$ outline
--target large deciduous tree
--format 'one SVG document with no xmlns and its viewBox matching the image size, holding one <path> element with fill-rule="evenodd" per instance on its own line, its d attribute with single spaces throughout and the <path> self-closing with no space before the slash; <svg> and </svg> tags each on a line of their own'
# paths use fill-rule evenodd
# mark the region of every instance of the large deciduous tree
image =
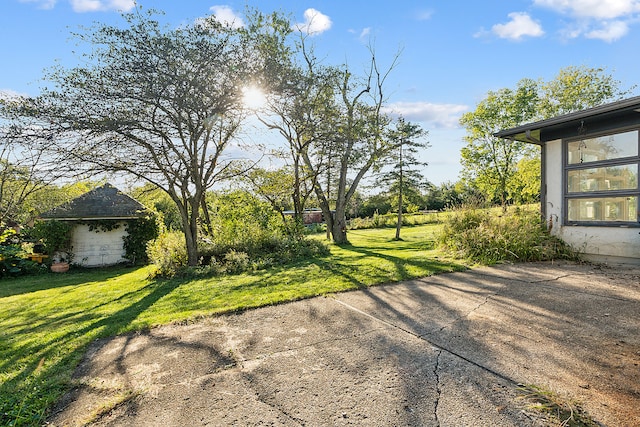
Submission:
<svg viewBox="0 0 640 427">
<path fill-rule="evenodd" d="M 513 127 L 535 118 L 538 101 L 538 83 L 529 79 L 522 79 L 515 90 L 507 89 L 489 92 L 486 98 L 478 104 L 475 111 L 466 113 L 461 117 L 460 122 L 467 130 L 465 138 L 467 145 L 461 149 L 461 161 L 463 168 L 463 179 L 472 182 L 492 201 L 498 199 L 504 208 L 509 198 L 508 191 L 508 184 L 515 171 L 515 167 L 525 147 L 524 142 L 508 142 L 493 135 L 502 129 Z"/>
<path fill-rule="evenodd" d="M 621 82 L 610 75 L 602 68 L 592 68 L 581 66 L 570 66 L 560 70 L 554 79 L 540 84 L 540 101 L 538 107 L 538 118 L 544 119 L 585 109 L 620 99 L 631 92 L 633 88 L 622 90 L 620 86 Z"/>
<path fill-rule="evenodd" d="M 480 190 L 489 201 L 499 201 L 505 208 L 508 201 L 524 198 L 514 193 L 525 187 L 529 189 L 539 187 L 539 183 L 529 182 L 538 179 L 539 175 L 530 173 L 531 168 L 525 167 L 527 162 L 520 162 L 524 158 L 533 163 L 538 154 L 533 152 L 531 146 L 517 141 L 502 140 L 492 136 L 500 130 L 513 127 L 532 121 L 545 119 L 598 105 L 620 99 L 631 92 L 631 89 L 624 90 L 620 89 L 620 83 L 601 68 L 575 67 L 568 67 L 561 70 L 553 80 L 547 82 L 522 79 L 514 90 L 507 88 L 489 92 L 473 111 L 463 115 L 460 122 L 467 132 L 465 139 L 468 144 L 461 150 L 462 176 L 466 182 Z M 524 199 L 529 200 L 536 197 L 529 192 Z"/>
<path fill-rule="evenodd" d="M 346 212 L 361 180 L 371 169 L 374 164 L 387 156 L 398 146 L 399 142 L 385 138 L 385 132 L 391 120 L 383 111 L 385 101 L 384 84 L 396 61 L 397 55 L 388 69 L 382 71 L 372 49 L 368 70 L 358 76 L 347 66 L 327 66 L 319 62 L 305 43 L 305 36 L 301 35 L 300 40 L 290 52 L 289 61 L 283 61 L 279 79 L 276 78 L 269 107 L 271 115 L 267 115 L 261 119 L 269 128 L 277 130 L 288 143 L 294 175 L 294 205 L 296 212 L 300 213 L 305 199 L 302 191 L 303 183 L 310 183 L 327 223 L 327 229 L 336 243 L 347 243 L 346 228 Z"/>
<path fill-rule="evenodd" d="M 316 180 L 315 192 L 334 242 L 339 244 L 347 243 L 346 212 L 359 184 L 375 163 L 386 157 L 399 146 L 399 142 L 385 137 L 385 130 L 391 122 L 390 118 L 382 112 L 385 100 L 384 83 L 393 66 L 382 73 L 375 57 L 372 52 L 369 71 L 363 76 L 354 75 L 347 67 L 339 74 L 332 104 L 338 114 L 331 115 L 329 121 L 333 130 L 329 138 L 321 141 L 309 150 L 303 152 L 303 160 L 310 170 L 325 170 L 332 172 L 325 181 Z M 333 189 L 333 197 L 329 196 Z"/>
<path fill-rule="evenodd" d="M 123 15 L 127 22 L 122 28 L 101 23 L 76 36 L 81 42 L 91 47 L 79 66 L 70 69 L 56 68 L 45 77 L 55 84 L 25 106 L 23 112 L 38 120 L 38 125 L 52 137 L 48 148 L 50 152 L 65 153 L 68 168 L 100 172 L 123 172 L 153 184 L 168 194 L 178 208 L 186 241 L 189 266 L 198 262 L 198 230 L 207 191 L 215 184 L 237 172 L 232 159 L 226 154 L 240 126 L 244 114 L 241 101 L 243 85 L 260 79 L 260 71 L 270 67 L 262 53 L 276 49 L 281 43 L 284 25 L 277 15 L 268 16 L 256 15 L 248 27 L 236 28 L 222 23 L 210 16 L 176 28 L 168 28 L 159 23 L 153 12 L 146 13 L 139 9 L 135 13 Z"/>
<path fill-rule="evenodd" d="M 43 152 L 43 147 L 49 143 L 48 138 L 43 138 L 42 132 L 36 128 L 32 128 L 29 119 L 25 120 L 17 113 L 24 102 L 24 98 L 0 93 L 0 228 L 9 225 L 23 224 L 41 212 L 49 206 L 44 203 L 40 203 L 35 207 L 32 202 L 37 199 L 40 194 L 48 195 L 52 183 L 61 176 L 60 171 L 55 168 L 47 167 L 47 159 Z"/>
<path fill-rule="evenodd" d="M 291 173 L 290 199 L 292 203 L 296 222 L 302 225 L 302 213 L 318 182 L 320 175 L 328 170 L 325 161 L 309 162 L 305 161 L 311 154 L 319 154 L 318 146 L 328 148 L 334 136 L 335 115 L 339 114 L 334 104 L 335 93 L 338 71 L 332 67 L 325 67 L 318 63 L 313 54 L 305 44 L 305 38 L 302 34 L 291 56 L 285 57 L 277 74 L 271 74 L 271 87 L 272 93 L 268 100 L 267 115 L 258 118 L 269 129 L 277 131 L 286 142 L 286 148 L 278 153 L 278 157 L 284 161 Z"/>
</svg>

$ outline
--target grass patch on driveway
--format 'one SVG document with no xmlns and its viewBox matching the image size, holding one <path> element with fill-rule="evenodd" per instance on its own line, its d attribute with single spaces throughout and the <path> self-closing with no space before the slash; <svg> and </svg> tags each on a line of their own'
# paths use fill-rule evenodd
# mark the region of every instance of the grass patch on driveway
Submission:
<svg viewBox="0 0 640 427">
<path fill-rule="evenodd" d="M 463 269 L 463 265 L 446 258 L 434 248 L 434 233 L 439 226 L 429 225 L 403 229 L 403 241 L 393 241 L 395 229 L 356 230 L 349 232 L 350 245 L 331 246 L 331 256 L 305 260 L 292 265 L 258 271 L 253 273 L 194 280 L 176 279 L 166 280 L 150 279 L 150 267 L 134 269 L 120 268 L 76 271 L 66 274 L 37 276 L 0 281 L 0 425 L 17 426 L 35 426 L 43 423 L 47 410 L 71 385 L 71 374 L 81 359 L 87 345 L 95 339 L 147 328 L 157 325 L 295 300 L 325 294 Z"/>
</svg>

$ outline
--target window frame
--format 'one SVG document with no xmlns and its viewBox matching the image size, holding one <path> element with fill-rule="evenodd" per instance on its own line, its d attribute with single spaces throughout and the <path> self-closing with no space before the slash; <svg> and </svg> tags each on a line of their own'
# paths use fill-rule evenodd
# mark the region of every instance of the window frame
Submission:
<svg viewBox="0 0 640 427">
<path fill-rule="evenodd" d="M 638 178 L 637 188 L 633 189 L 617 190 L 601 190 L 578 192 L 579 191 L 569 192 L 568 188 L 570 171 L 584 170 L 596 168 L 601 168 L 617 166 L 636 165 L 640 174 L 640 127 L 636 126 L 619 128 L 612 131 L 582 135 L 577 137 L 568 138 L 563 140 L 562 159 L 563 168 L 562 177 L 562 188 L 564 213 L 563 216 L 564 225 L 577 226 L 622 227 L 640 227 L 640 176 Z M 608 160 L 603 160 L 584 163 L 579 163 L 569 164 L 568 159 L 569 143 L 581 140 L 625 133 L 625 132 L 636 131 L 638 148 L 636 155 Z M 595 199 L 618 198 L 621 197 L 637 197 L 636 216 L 635 221 L 591 221 L 569 220 L 569 201 L 579 199 Z"/>
</svg>

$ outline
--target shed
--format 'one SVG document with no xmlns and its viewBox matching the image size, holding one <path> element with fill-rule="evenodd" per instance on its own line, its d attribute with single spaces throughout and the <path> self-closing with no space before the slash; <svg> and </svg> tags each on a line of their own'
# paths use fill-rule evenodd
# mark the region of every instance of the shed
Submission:
<svg viewBox="0 0 640 427">
<path fill-rule="evenodd" d="M 64 204 L 42 214 L 40 219 L 47 220 L 72 221 L 76 224 L 72 232 L 73 264 L 89 267 L 112 265 L 128 261 L 125 257 L 124 242 L 123 238 L 126 234 L 126 222 L 144 216 L 146 208 L 140 203 L 111 185 L 107 183 L 88 192 Z M 108 223 L 109 227 L 99 226 Z"/>
<path fill-rule="evenodd" d="M 304 209 L 302 213 L 303 224 L 307 226 L 322 224 L 324 221 L 323 215 L 321 210 L 317 208 L 313 208 L 309 209 Z M 287 210 L 288 211 L 283 211 L 283 215 L 291 217 L 295 216 L 295 211 Z"/>
<path fill-rule="evenodd" d="M 633 97 L 604 105 L 500 131 L 494 136 L 534 144 L 541 146 L 541 210 L 551 232 L 584 253 L 586 258 L 598 261 L 640 264 L 640 190 L 638 176 L 640 165 L 640 97 Z"/>
</svg>

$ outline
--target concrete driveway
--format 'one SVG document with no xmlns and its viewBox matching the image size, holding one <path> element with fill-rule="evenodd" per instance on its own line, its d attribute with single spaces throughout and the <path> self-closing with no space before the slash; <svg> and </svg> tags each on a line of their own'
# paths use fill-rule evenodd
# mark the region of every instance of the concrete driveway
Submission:
<svg viewBox="0 0 640 427">
<path fill-rule="evenodd" d="M 50 420 L 51 425 L 168 426 L 226 425 L 323 426 L 357 425 L 370 426 L 536 426 L 549 424 L 519 396 L 518 383 L 542 387 L 568 400 L 577 400 L 596 422 L 609 426 L 640 426 L 640 269 L 555 262 L 508 265 L 459 272 L 339 294 L 203 320 L 192 324 L 161 327 L 146 333 L 118 337 L 94 343 L 76 374 L 77 387 L 62 400 Z"/>
</svg>

